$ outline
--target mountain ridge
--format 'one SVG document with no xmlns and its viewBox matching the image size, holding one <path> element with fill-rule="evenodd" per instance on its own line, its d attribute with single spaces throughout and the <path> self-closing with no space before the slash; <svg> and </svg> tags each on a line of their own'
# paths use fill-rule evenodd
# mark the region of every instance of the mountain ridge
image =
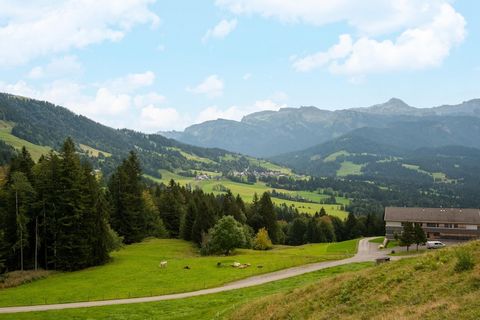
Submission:
<svg viewBox="0 0 480 320">
<path fill-rule="evenodd" d="M 429 108 L 416 108 L 397 98 L 392 98 L 386 102 L 368 107 L 343 109 L 333 111 L 320 109 L 313 106 L 304 106 L 297 108 L 283 108 L 278 111 L 262 111 L 246 115 L 239 121 L 220 119 L 193 125 L 180 132 L 161 132 L 162 135 L 187 143 L 204 147 L 217 147 L 234 152 L 260 157 L 269 157 L 300 150 L 337 138 L 354 130 L 365 127 L 384 128 L 394 123 L 438 119 L 444 126 L 446 118 L 441 117 L 465 117 L 480 118 L 480 99 L 468 100 L 456 105 L 445 105 Z M 234 144 L 228 137 L 235 137 Z"/>
</svg>

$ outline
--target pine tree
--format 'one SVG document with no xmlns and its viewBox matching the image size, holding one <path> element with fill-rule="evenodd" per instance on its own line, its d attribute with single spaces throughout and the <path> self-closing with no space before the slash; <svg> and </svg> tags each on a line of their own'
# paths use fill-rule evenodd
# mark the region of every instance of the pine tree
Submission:
<svg viewBox="0 0 480 320">
<path fill-rule="evenodd" d="M 358 223 L 357 219 L 354 214 L 350 212 L 345 223 L 345 229 L 348 239 L 354 239 L 360 236 L 362 234 L 361 233 L 358 227 Z"/>
<path fill-rule="evenodd" d="M 415 233 L 413 224 L 410 222 L 405 222 L 403 226 L 403 230 L 401 234 L 398 238 L 399 242 L 400 242 L 400 246 L 406 246 L 407 250 L 408 251 L 409 251 L 409 247 L 414 243 L 415 239 Z"/>
<path fill-rule="evenodd" d="M 421 223 L 415 223 L 414 228 L 413 235 L 414 233 L 414 238 L 413 243 L 417 244 L 416 245 L 416 249 L 418 252 L 418 248 L 420 244 L 423 244 L 427 242 L 427 237 L 421 225 Z"/>
<path fill-rule="evenodd" d="M 186 214 L 185 214 L 182 222 L 181 233 L 181 238 L 187 241 L 193 240 L 192 239 L 192 231 L 193 225 L 195 221 L 197 213 L 197 208 L 195 204 L 195 201 L 191 200 L 190 200 L 187 207 Z"/>
<path fill-rule="evenodd" d="M 208 206 L 205 199 L 199 199 L 198 203 L 196 204 L 197 208 L 197 214 L 194 222 L 192 228 L 192 232 L 191 239 L 199 245 L 202 241 L 203 234 L 206 234 L 210 228 L 214 226 L 216 219 L 214 214 Z"/>
<path fill-rule="evenodd" d="M 292 245 L 300 245 L 305 243 L 305 235 L 307 227 L 307 225 L 303 219 L 301 218 L 295 218 L 292 222 L 289 228 L 288 233 L 288 243 Z"/>
<path fill-rule="evenodd" d="M 116 170 L 112 175 L 109 182 L 109 192 L 113 208 L 112 213 L 110 218 L 110 222 L 113 228 L 118 234 L 124 238 L 124 242 L 128 244 L 141 241 L 145 236 L 145 217 L 143 213 L 144 209 L 144 204 L 142 196 L 144 188 L 141 179 L 142 174 L 138 157 L 135 152 L 131 151 L 129 155 Z"/>
<path fill-rule="evenodd" d="M 67 138 L 60 151 L 59 182 L 58 198 L 57 225 L 58 228 L 56 250 L 56 268 L 63 270 L 75 270 L 83 268 L 90 265 L 91 252 L 90 250 L 88 233 L 91 232 L 91 215 L 85 215 L 85 211 L 90 209 L 91 204 L 87 203 L 92 201 L 86 192 L 84 169 L 80 163 L 80 159 L 76 153 L 74 142 L 71 138 Z"/>
<path fill-rule="evenodd" d="M 317 219 L 314 217 L 310 217 L 307 224 L 307 229 L 305 237 L 306 237 L 306 241 L 309 243 L 316 243 L 321 242 L 320 240 L 320 236 L 319 232 Z"/>
<path fill-rule="evenodd" d="M 29 244 L 29 239 L 28 224 L 31 218 L 31 212 L 34 196 L 34 191 L 27 177 L 23 172 L 16 171 L 12 173 L 11 172 L 9 184 L 11 209 L 10 212 L 10 219 L 8 219 L 9 227 L 7 230 L 7 236 L 10 241 L 14 259 L 19 262 L 20 271 L 25 269 L 25 257 L 24 253 L 25 249 Z"/>
<path fill-rule="evenodd" d="M 277 235 L 278 229 L 276 216 L 275 209 L 268 192 L 265 192 L 262 196 L 259 202 L 258 207 L 258 212 L 262 219 L 263 223 L 262 227 L 264 227 L 268 230 L 269 236 L 273 243 L 277 243 Z"/>
</svg>

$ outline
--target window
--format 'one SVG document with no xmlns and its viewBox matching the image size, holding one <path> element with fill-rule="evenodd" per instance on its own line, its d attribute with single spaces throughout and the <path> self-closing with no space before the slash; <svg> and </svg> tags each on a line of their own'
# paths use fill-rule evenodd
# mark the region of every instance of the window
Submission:
<svg viewBox="0 0 480 320">
<path fill-rule="evenodd" d="M 427 223 L 427 227 L 432 228 L 438 228 L 439 225 L 436 223 Z"/>
<path fill-rule="evenodd" d="M 447 228 L 453 228 L 454 227 L 453 224 L 444 224 L 444 227 Z"/>
</svg>

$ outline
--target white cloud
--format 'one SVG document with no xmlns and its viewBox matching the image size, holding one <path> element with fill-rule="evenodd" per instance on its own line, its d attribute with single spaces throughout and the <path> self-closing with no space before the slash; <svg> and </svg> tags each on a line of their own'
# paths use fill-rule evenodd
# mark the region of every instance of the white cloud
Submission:
<svg viewBox="0 0 480 320">
<path fill-rule="evenodd" d="M 128 74 L 128 75 L 111 80 L 105 82 L 101 85 L 108 88 L 113 91 L 120 92 L 132 92 L 140 88 L 150 86 L 154 83 L 155 79 L 155 73 L 151 71 L 145 71 L 147 72 Z"/>
<path fill-rule="evenodd" d="M 297 57 L 293 59 L 293 64 L 294 68 L 298 71 L 309 71 L 317 67 L 323 66 L 333 60 L 344 58 L 351 53 L 352 49 L 352 39 L 350 35 L 346 34 L 339 37 L 339 43 L 333 46 L 326 52 L 321 52 L 298 59 Z"/>
<path fill-rule="evenodd" d="M 0 27 L 0 66 L 13 66 L 26 63 L 31 60 L 48 54 L 66 52 L 74 48 L 82 48 L 92 44 L 108 41 L 117 41 L 123 38 L 128 31 L 137 24 L 150 24 L 154 26 L 160 22 L 157 15 L 149 9 L 149 5 L 155 0 L 131 0 L 127 1 L 105 0 L 100 1 L 86 0 L 72 0 L 62 1 L 58 0 L 46 1 L 23 1 L 7 0 L 0 3 L 0 17 L 3 22 Z"/>
<path fill-rule="evenodd" d="M 302 23 L 318 26 L 333 23 L 344 22 L 355 28 L 356 33 L 340 35 L 338 43 L 326 50 L 302 57 L 293 56 L 293 66 L 295 70 L 303 72 L 326 66 L 331 73 L 344 74 L 357 79 L 369 73 L 420 69 L 439 66 L 450 53 L 453 47 L 463 42 L 466 35 L 466 21 L 453 7 L 448 0 L 407 0 L 397 1 L 375 0 L 362 1 L 352 0 L 328 1 L 302 0 L 285 0 L 281 1 L 261 0 L 217 0 L 216 4 L 225 8 L 236 14 L 258 14 L 267 18 L 273 18 L 288 23 Z"/>
<path fill-rule="evenodd" d="M 219 76 L 214 74 L 207 77 L 199 84 L 193 88 L 187 87 L 187 91 L 197 94 L 203 94 L 211 98 L 220 96 L 223 94 L 224 84 L 223 80 L 218 77 Z"/>
<path fill-rule="evenodd" d="M 187 124 L 186 123 L 184 118 L 176 109 L 172 108 L 157 108 L 152 105 L 149 105 L 141 109 L 139 124 L 140 129 L 147 132 L 157 132 L 161 130 L 177 130 L 185 128 Z"/>
<path fill-rule="evenodd" d="M 43 66 L 37 66 L 31 69 L 31 70 L 27 76 L 32 79 L 49 78 L 61 78 L 67 76 L 71 77 L 83 73 L 83 69 L 81 65 L 76 56 L 70 56 L 72 55 L 59 58 L 52 59 L 47 65 Z"/>
<path fill-rule="evenodd" d="M 279 104 L 269 99 L 264 100 L 260 100 L 256 101 L 251 105 L 243 106 L 232 106 L 226 109 L 222 109 L 216 106 L 208 107 L 201 111 L 195 120 L 195 123 L 199 123 L 204 122 L 209 120 L 224 119 L 240 121 L 245 115 L 250 114 L 256 112 L 268 110 L 276 111 L 287 106 L 284 104 Z"/>
<path fill-rule="evenodd" d="M 237 21 L 236 19 L 228 20 L 222 19 L 216 26 L 211 29 L 208 30 L 202 38 L 202 42 L 205 43 L 211 38 L 222 39 L 229 35 L 236 27 L 237 25 Z"/>
<path fill-rule="evenodd" d="M 134 101 L 134 105 L 137 107 L 142 107 L 148 105 L 152 105 L 157 106 L 165 103 L 166 101 L 166 97 L 162 95 L 158 94 L 154 92 L 150 92 L 150 93 L 143 95 L 139 95 L 135 96 Z"/>
<path fill-rule="evenodd" d="M 44 82 L 37 86 L 33 86 L 24 81 L 20 81 L 10 84 L 0 83 L 0 91 L 5 91 L 10 93 L 47 101 L 66 107 L 74 112 L 91 118 L 102 123 L 115 127 L 127 127 L 135 129 L 140 129 L 149 128 L 145 119 L 138 120 L 138 112 L 148 106 L 155 107 L 165 103 L 166 97 L 155 92 L 151 92 L 144 94 L 137 94 L 136 90 L 145 88 L 153 84 L 155 76 L 153 72 L 148 71 L 144 73 L 131 74 L 115 79 L 92 85 L 84 85 L 68 80 L 56 80 L 52 82 Z"/>
</svg>

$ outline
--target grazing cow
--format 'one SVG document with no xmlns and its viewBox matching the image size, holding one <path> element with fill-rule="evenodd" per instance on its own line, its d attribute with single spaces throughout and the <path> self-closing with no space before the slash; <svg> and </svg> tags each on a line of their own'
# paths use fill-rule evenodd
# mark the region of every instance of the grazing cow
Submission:
<svg viewBox="0 0 480 320">
<path fill-rule="evenodd" d="M 167 261 L 161 261 L 159 265 L 160 268 L 166 268 L 167 266 Z"/>
<path fill-rule="evenodd" d="M 183 268 L 189 270 L 190 268 L 188 265 Z"/>
</svg>

